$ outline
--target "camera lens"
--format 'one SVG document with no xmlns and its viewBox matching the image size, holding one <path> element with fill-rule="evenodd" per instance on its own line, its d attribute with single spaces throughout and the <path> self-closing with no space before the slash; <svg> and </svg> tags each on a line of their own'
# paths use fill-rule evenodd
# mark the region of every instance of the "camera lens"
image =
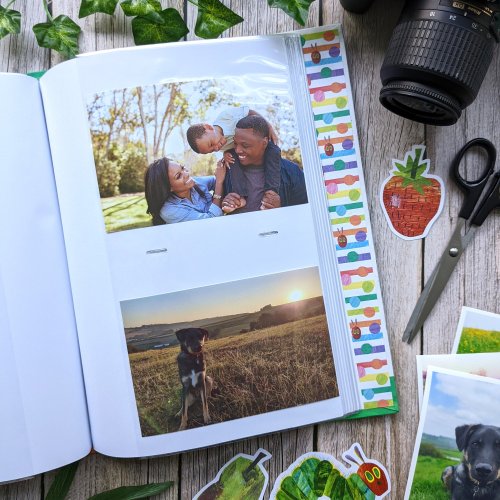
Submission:
<svg viewBox="0 0 500 500">
<path fill-rule="evenodd" d="M 448 0 L 414 0 L 407 3 L 393 34 L 381 70 L 382 88 L 379 101 L 388 109 L 404 117 L 420 122 L 436 125 L 451 125 L 457 121 L 463 109 L 474 101 L 491 62 L 499 31 L 499 0 L 471 0 L 467 2 Z"/>
</svg>

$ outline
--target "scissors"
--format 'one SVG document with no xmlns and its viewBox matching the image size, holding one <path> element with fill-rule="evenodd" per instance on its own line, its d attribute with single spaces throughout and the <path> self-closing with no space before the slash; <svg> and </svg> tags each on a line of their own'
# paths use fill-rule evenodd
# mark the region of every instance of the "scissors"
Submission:
<svg viewBox="0 0 500 500">
<path fill-rule="evenodd" d="M 489 140 L 482 138 L 477 138 L 468 142 L 458 153 L 451 166 L 450 173 L 455 182 L 465 193 L 465 198 L 460 211 L 456 227 L 444 252 L 425 286 L 406 327 L 402 340 L 410 343 L 418 332 L 440 296 L 462 254 L 477 230 L 495 208 L 500 207 L 500 170 L 494 171 L 496 160 L 496 148 Z M 480 148 L 486 152 L 487 161 L 481 176 L 474 180 L 469 180 L 462 177 L 459 171 L 461 161 L 466 152 L 473 147 Z"/>
</svg>

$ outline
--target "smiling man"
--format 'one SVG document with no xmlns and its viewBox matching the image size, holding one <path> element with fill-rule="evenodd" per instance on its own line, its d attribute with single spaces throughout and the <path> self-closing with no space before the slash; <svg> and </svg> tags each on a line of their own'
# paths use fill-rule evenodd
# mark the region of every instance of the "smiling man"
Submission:
<svg viewBox="0 0 500 500">
<path fill-rule="evenodd" d="M 303 172 L 298 165 L 288 160 L 281 158 L 279 194 L 272 190 L 265 190 L 265 151 L 269 141 L 269 127 L 267 121 L 260 116 L 249 115 L 239 120 L 236 126 L 234 138 L 234 148 L 240 164 L 235 163 L 227 173 L 224 183 L 225 196 L 222 205 L 223 211 L 227 213 L 235 212 L 240 213 L 302 204 L 307 203 L 307 194 Z M 241 207 L 242 196 L 238 193 L 234 192 L 232 178 L 236 175 L 240 176 L 246 185 L 246 206 Z M 235 169 L 241 169 L 237 173 Z"/>
</svg>

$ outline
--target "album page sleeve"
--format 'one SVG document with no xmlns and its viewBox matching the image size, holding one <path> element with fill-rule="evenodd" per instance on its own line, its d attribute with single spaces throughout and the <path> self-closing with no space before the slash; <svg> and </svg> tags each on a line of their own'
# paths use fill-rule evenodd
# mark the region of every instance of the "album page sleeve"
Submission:
<svg viewBox="0 0 500 500">
<path fill-rule="evenodd" d="M 328 327 L 322 307 L 323 299 L 317 268 L 319 264 L 311 209 L 308 203 L 203 220 L 153 226 L 144 206 L 140 214 L 144 218 L 142 227 L 109 228 L 106 215 L 133 198 L 114 200 L 110 210 L 95 159 L 102 155 L 98 135 L 91 135 L 90 114 L 103 113 L 117 101 L 130 110 L 137 109 L 140 94 L 146 107 L 146 96 L 158 97 L 181 86 L 189 100 L 220 92 L 214 113 L 224 106 L 242 102 L 257 88 L 265 97 L 261 112 L 281 111 L 278 103 L 286 102 L 290 110 L 281 121 L 285 131 L 295 121 L 283 40 L 275 37 L 240 40 L 181 43 L 90 54 L 56 67 L 41 80 L 69 266 L 94 448 L 102 453 L 120 458 L 175 453 L 344 416 L 345 409 L 335 370 Z M 181 350 L 174 333 L 185 325 L 197 325 L 220 314 L 229 320 L 246 312 L 263 317 L 268 305 L 297 313 L 293 301 L 298 301 L 305 289 L 305 281 L 283 290 L 284 297 L 249 306 L 249 293 L 263 298 L 270 282 L 281 288 L 301 272 L 315 280 L 314 294 L 304 298 L 302 305 L 314 304 L 320 326 L 313 331 L 303 326 L 300 333 L 312 356 L 301 364 L 304 391 L 282 391 L 293 400 L 277 406 L 262 406 L 244 416 L 221 419 L 207 426 L 191 421 L 188 430 L 180 429 L 181 377 L 176 357 Z M 261 379 L 274 380 L 269 367 L 292 365 L 304 349 L 277 350 Z M 147 333 L 146 346 L 136 348 L 135 327 L 145 330 L 165 329 L 157 343 L 152 333 Z M 130 321 L 129 311 L 164 303 L 177 304 L 158 308 L 147 316 Z M 171 133 L 181 145 L 176 161 L 190 160 L 180 129 Z M 173 317 L 188 304 L 193 304 L 184 319 L 156 320 L 165 310 Z M 319 353 L 326 369 L 317 372 L 319 336 L 326 347 Z M 220 306 L 235 301 L 242 296 L 237 309 L 220 313 Z M 250 324 L 236 328 L 231 337 L 244 339 Z M 297 329 L 291 328 L 283 345 L 290 347 Z M 222 49 L 227 57 L 215 65 L 213 54 Z M 218 358 L 213 356 L 206 373 L 213 373 Z M 248 362 L 241 374 L 253 374 L 254 366 Z M 239 383 L 241 393 L 251 387 L 251 380 Z M 243 350 L 233 338 L 233 347 L 242 358 Z M 167 378 L 172 398 L 161 388 Z M 237 84 L 243 95 L 236 97 L 231 91 Z M 208 350 L 220 339 L 209 339 Z M 255 341 L 254 348 L 263 349 L 263 343 Z M 233 397 L 227 390 L 220 397 Z M 120 144 L 130 140 L 125 134 Z M 295 148 L 299 142 L 294 130 Z M 310 318 L 301 317 L 305 326 Z"/>
</svg>

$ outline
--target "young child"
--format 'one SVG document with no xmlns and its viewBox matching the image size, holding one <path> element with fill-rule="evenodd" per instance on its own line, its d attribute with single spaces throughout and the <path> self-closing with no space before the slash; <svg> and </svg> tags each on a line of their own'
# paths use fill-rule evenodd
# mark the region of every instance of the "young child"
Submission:
<svg viewBox="0 0 500 500">
<path fill-rule="evenodd" d="M 187 141 L 194 152 L 201 154 L 207 154 L 223 150 L 226 162 L 232 165 L 231 180 L 234 191 L 243 197 L 248 196 L 245 179 L 240 167 L 238 159 L 234 151 L 234 137 L 236 125 L 239 120 L 249 115 L 261 115 L 245 106 L 226 108 L 218 115 L 213 124 L 204 123 L 190 126 L 187 131 Z M 277 138 L 273 128 L 269 123 L 270 139 L 264 155 L 266 167 L 264 191 L 271 190 L 279 194 L 281 176 L 280 172 L 281 166 L 281 150 L 275 143 Z"/>
</svg>

